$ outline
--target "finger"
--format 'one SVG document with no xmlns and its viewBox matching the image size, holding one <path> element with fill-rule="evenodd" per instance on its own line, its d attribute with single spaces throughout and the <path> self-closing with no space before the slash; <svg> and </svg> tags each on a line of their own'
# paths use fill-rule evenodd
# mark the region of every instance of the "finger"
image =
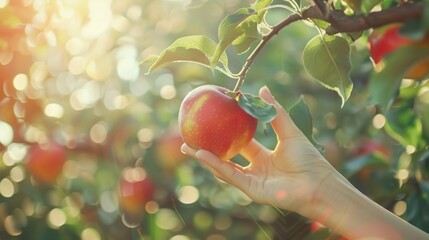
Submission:
<svg viewBox="0 0 429 240">
<path fill-rule="evenodd" d="M 224 161 L 218 158 L 217 156 L 210 152 L 205 150 L 198 150 L 195 155 L 198 160 L 199 160 L 210 169 L 214 172 L 215 176 L 216 176 L 224 181 L 229 183 L 235 186 L 241 190 L 246 193 L 250 186 L 250 182 L 248 177 L 242 170 L 240 166 L 228 161 Z"/>
<path fill-rule="evenodd" d="M 274 105 L 277 111 L 277 115 L 275 119 L 271 123 L 275 132 L 276 132 L 279 141 L 283 140 L 289 137 L 293 137 L 302 136 L 302 133 L 292 120 L 289 115 L 283 108 L 274 98 L 271 93 L 267 86 L 265 86 L 260 89 L 259 96 L 269 103 Z"/>
<path fill-rule="evenodd" d="M 252 139 L 247 146 L 243 148 L 240 152 L 240 153 L 245 159 L 251 163 L 254 163 L 258 161 L 258 159 L 264 158 L 264 159 L 269 155 L 270 151 L 264 146 L 254 139 Z"/>
<path fill-rule="evenodd" d="M 185 143 L 183 143 L 181 147 L 181 152 L 185 154 L 189 155 L 193 157 L 195 157 L 195 154 L 197 150 L 194 149 L 190 147 Z"/>
<path fill-rule="evenodd" d="M 196 155 L 197 150 L 194 149 L 190 147 L 185 143 L 181 146 L 181 151 L 185 154 L 186 154 L 198 159 L 202 165 L 208 169 L 215 177 L 222 181 L 227 182 L 225 179 L 225 177 L 215 169 L 208 164 L 207 163 L 206 161 L 203 161 L 197 158 Z M 241 166 L 229 161 L 226 161 L 226 163 L 231 164 L 232 167 L 236 168 L 241 171 L 244 169 Z"/>
</svg>

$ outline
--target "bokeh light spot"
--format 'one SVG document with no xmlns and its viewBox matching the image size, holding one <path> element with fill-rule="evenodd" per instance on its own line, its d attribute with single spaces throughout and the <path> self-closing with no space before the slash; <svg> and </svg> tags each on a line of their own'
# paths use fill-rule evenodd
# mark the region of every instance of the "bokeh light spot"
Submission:
<svg viewBox="0 0 429 240">
<path fill-rule="evenodd" d="M 409 171 L 406 169 L 400 169 L 396 174 L 396 178 L 403 181 L 407 179 L 408 179 L 409 175 Z"/>
<path fill-rule="evenodd" d="M 154 134 L 152 130 L 148 128 L 143 128 L 138 131 L 137 136 L 139 140 L 140 141 L 145 143 L 148 142 L 152 141 L 154 137 Z"/>
<path fill-rule="evenodd" d="M 214 225 L 216 229 L 221 230 L 226 230 L 231 227 L 232 223 L 231 217 L 227 215 L 219 215 L 219 216 L 215 218 Z"/>
<path fill-rule="evenodd" d="M 8 234 L 12 236 L 19 236 L 22 232 L 17 226 L 16 222 L 13 216 L 11 214 L 4 219 L 4 227 Z"/>
<path fill-rule="evenodd" d="M 114 193 L 110 191 L 106 191 L 102 193 L 100 197 L 100 204 L 102 208 L 105 212 L 115 212 L 118 208 L 118 199 L 116 198 Z"/>
<path fill-rule="evenodd" d="M 60 227 L 65 224 L 67 219 L 65 214 L 64 211 L 58 208 L 54 208 L 49 212 L 47 221 L 48 221 L 49 226 L 55 229 L 59 228 Z"/>
<path fill-rule="evenodd" d="M 7 6 L 9 2 L 9 0 L 0 0 L 0 8 L 3 8 Z"/>
<path fill-rule="evenodd" d="M 11 180 L 7 178 L 3 178 L 0 182 L 0 194 L 5 197 L 8 198 L 13 196 L 15 192 L 15 188 Z"/>
<path fill-rule="evenodd" d="M 381 114 L 376 114 L 378 115 L 375 115 L 372 121 L 373 126 L 377 129 L 379 129 L 383 128 L 386 122 L 386 120 L 385 116 Z"/>
<path fill-rule="evenodd" d="M 146 203 L 145 208 L 145 209 L 148 213 L 153 214 L 157 213 L 159 210 L 159 206 L 157 202 L 153 201 L 150 201 Z"/>
<path fill-rule="evenodd" d="M 78 38 L 73 38 L 69 40 L 68 40 L 65 46 L 65 47 L 69 54 L 74 55 L 81 53 L 84 49 L 84 45 L 82 40 Z"/>
<path fill-rule="evenodd" d="M 101 237 L 97 230 L 96 230 L 92 228 L 87 228 L 83 230 L 81 234 L 81 240 L 100 240 L 101 238 Z"/>
<path fill-rule="evenodd" d="M 2 121 L 0 121 L 0 144 L 4 145 L 5 146 L 9 145 L 12 142 L 14 134 L 13 132 L 13 128 L 8 124 Z"/>
<path fill-rule="evenodd" d="M 27 153 L 27 147 L 23 144 L 15 143 L 11 143 L 7 148 L 7 153 L 8 155 L 11 159 L 15 163 L 21 162 L 25 157 Z"/>
<path fill-rule="evenodd" d="M 128 168 L 124 169 L 123 174 L 124 179 L 129 182 L 135 182 L 144 180 L 146 178 L 147 174 L 144 168 L 140 167 L 135 167 L 137 168 Z"/>
<path fill-rule="evenodd" d="M 406 212 L 407 206 L 406 202 L 404 201 L 398 201 L 394 206 L 393 211 L 396 215 L 400 216 L 404 214 Z"/>
<path fill-rule="evenodd" d="M 92 126 L 90 130 L 90 137 L 93 142 L 98 143 L 102 143 L 106 140 L 107 134 L 107 124 L 103 121 L 101 121 Z"/>
<path fill-rule="evenodd" d="M 22 167 L 20 166 L 14 166 L 10 171 L 10 177 L 12 181 L 16 182 L 20 182 L 24 180 L 25 178 L 25 173 Z"/>
<path fill-rule="evenodd" d="M 78 56 L 71 59 L 68 65 L 68 69 L 70 73 L 77 75 L 82 74 L 85 70 L 87 62 L 87 60 L 83 57 Z"/>
<path fill-rule="evenodd" d="M 178 216 L 176 212 L 170 209 L 167 209 L 163 208 L 165 209 L 160 209 L 158 213 L 156 214 L 155 221 L 158 227 L 165 230 L 172 230 L 177 228 L 180 226 L 180 222 L 178 218 Z"/>
<path fill-rule="evenodd" d="M 166 85 L 162 87 L 160 91 L 160 96 L 164 99 L 168 100 L 174 98 L 176 95 L 176 88 L 172 85 Z"/>
<path fill-rule="evenodd" d="M 16 90 L 21 91 L 26 89 L 28 84 L 28 79 L 27 75 L 23 74 L 18 74 L 14 77 L 13 81 L 13 85 Z"/>
<path fill-rule="evenodd" d="M 172 237 L 171 236 L 170 240 L 190 240 L 190 238 L 184 235 L 176 235 Z"/>
<path fill-rule="evenodd" d="M 61 118 L 62 118 L 64 114 L 64 110 L 62 106 L 56 103 L 51 103 L 47 105 L 46 105 L 44 109 L 44 112 L 46 116 L 60 119 Z"/>
<path fill-rule="evenodd" d="M 192 186 L 184 186 L 180 188 L 178 192 L 178 200 L 183 203 L 186 204 L 191 204 L 197 201 L 199 197 L 199 191 L 196 187 Z"/>
</svg>

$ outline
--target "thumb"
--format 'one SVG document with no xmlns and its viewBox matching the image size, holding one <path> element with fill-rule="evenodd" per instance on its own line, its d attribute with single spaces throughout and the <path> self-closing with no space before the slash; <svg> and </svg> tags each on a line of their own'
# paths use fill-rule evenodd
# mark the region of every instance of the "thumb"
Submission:
<svg viewBox="0 0 429 240">
<path fill-rule="evenodd" d="M 292 120 L 289 115 L 279 103 L 275 99 L 266 85 L 260 89 L 259 95 L 267 102 L 274 105 L 277 112 L 277 116 L 271 123 L 273 128 L 276 133 L 278 138 L 280 141 L 289 137 L 294 137 L 304 135 L 302 133 Z"/>
</svg>

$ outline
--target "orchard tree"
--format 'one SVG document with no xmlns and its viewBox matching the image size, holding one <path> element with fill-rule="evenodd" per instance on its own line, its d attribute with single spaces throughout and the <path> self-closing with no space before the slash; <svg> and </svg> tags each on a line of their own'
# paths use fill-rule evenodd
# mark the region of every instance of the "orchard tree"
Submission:
<svg viewBox="0 0 429 240">
<path fill-rule="evenodd" d="M 254 203 L 236 188 L 219 182 L 195 161 L 179 151 L 183 140 L 178 131 L 180 105 L 193 90 L 203 85 L 215 85 L 237 100 L 241 109 L 258 119 L 254 137 L 269 148 L 277 142 L 269 123 L 276 113 L 255 94 L 263 85 L 267 85 L 306 135 L 336 168 L 367 196 L 421 229 L 429 232 L 429 148 L 429 38 L 429 1 L 361 0 L 331 1 L 315 0 L 205 1 L 113 0 L 109 1 L 91 0 L 0 0 L 0 239 L 313 239 L 340 238 L 319 224 L 292 213 Z M 230 159 L 242 165 L 248 164 L 239 154 Z M 214 141 L 200 137 L 198 141 Z"/>
<path fill-rule="evenodd" d="M 382 134 L 388 137 L 387 141 L 392 141 L 395 149 L 393 154 L 387 154 L 385 147 L 371 139 L 364 140 L 350 151 L 350 159 L 341 168 L 345 175 L 351 178 L 357 173 L 366 170 L 362 177 L 367 178 L 370 173 L 384 179 L 383 184 L 389 185 L 390 193 L 381 200 L 385 207 L 390 209 L 421 229 L 428 231 L 429 187 L 428 179 L 429 149 L 429 110 L 428 106 L 429 42 L 429 1 L 371 1 L 367 0 L 325 1 L 321 0 L 305 1 L 286 0 L 282 1 L 259 0 L 246 7 L 238 9 L 220 22 L 216 40 L 206 35 L 194 35 L 178 38 L 158 55 L 148 57 L 144 62 L 150 62 L 149 73 L 173 62 L 190 62 L 202 65 L 212 70 L 214 75 L 219 72 L 236 83 L 229 91 L 242 109 L 258 118 L 265 114 L 259 109 L 261 104 L 258 97 L 245 97 L 242 88 L 248 78 L 252 78 L 251 67 L 258 57 L 263 62 L 262 51 L 279 32 L 298 22 L 305 22 L 308 28 L 316 29 L 316 35 L 307 42 L 302 51 L 302 66 L 310 76 L 326 88 L 335 91 L 339 97 L 339 104 L 343 110 L 364 106 L 372 109 L 373 122 L 379 133 L 373 134 L 378 136 Z M 312 119 L 304 98 L 300 98 L 289 110 L 292 117 L 300 128 L 310 139 L 314 139 Z M 231 55 L 246 56 L 238 73 L 229 69 L 229 59 Z M 285 11 L 285 18 L 271 25 L 265 18 L 271 12 L 280 9 Z M 184 137 L 194 147 L 203 147 L 218 152 L 218 148 L 194 142 L 185 128 Z M 273 76 L 266 75 L 260 84 L 271 85 L 270 80 Z M 366 59 L 352 62 L 354 55 L 365 55 Z M 353 94 L 361 96 L 358 101 L 349 102 Z M 377 192 L 363 189 L 374 198 L 378 197 Z M 314 145 L 324 152 L 323 147 L 313 140 Z M 206 106 L 201 106 L 201 111 L 205 111 Z M 291 44 L 284 40 L 284 45 Z M 219 121 L 223 121 L 223 117 L 219 117 Z M 226 83 L 216 82 L 221 85 Z M 359 85 L 357 90 L 354 85 Z"/>
</svg>

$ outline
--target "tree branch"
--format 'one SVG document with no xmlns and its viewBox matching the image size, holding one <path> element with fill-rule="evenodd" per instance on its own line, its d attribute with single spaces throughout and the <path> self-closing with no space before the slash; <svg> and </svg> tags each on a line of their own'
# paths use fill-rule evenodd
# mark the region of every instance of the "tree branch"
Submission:
<svg viewBox="0 0 429 240">
<path fill-rule="evenodd" d="M 337 10 L 331 12 L 327 16 L 322 13 L 317 6 L 312 6 L 304 10 L 302 14 L 303 18 L 323 20 L 331 24 L 326 30 L 326 33 L 330 35 L 338 33 L 345 33 L 361 31 L 382 26 L 393 23 L 403 22 L 409 20 L 422 18 L 423 12 L 423 2 L 417 3 L 409 3 L 376 12 L 372 12 L 367 15 L 360 14 L 358 15 L 346 15 L 343 11 Z"/>
<path fill-rule="evenodd" d="M 280 23 L 272 28 L 270 32 L 266 35 L 264 36 L 260 42 L 246 60 L 246 61 L 242 68 L 238 74 L 238 79 L 236 84 L 233 90 L 233 92 L 237 92 L 240 88 L 244 81 L 244 79 L 249 69 L 255 58 L 264 47 L 269 40 L 277 34 L 282 29 L 292 23 L 304 19 L 301 15 L 297 14 L 292 14 L 294 15 L 291 15 Z"/>
<path fill-rule="evenodd" d="M 327 34 L 332 35 L 338 33 L 347 33 L 361 31 L 382 26 L 393 23 L 403 22 L 409 20 L 422 18 L 423 12 L 423 3 L 409 3 L 376 12 L 372 12 L 367 15 L 360 14 L 358 15 L 347 15 L 342 11 L 338 10 L 330 11 L 323 6 L 321 1 L 315 0 L 317 4 L 309 7 L 300 14 L 295 14 L 291 15 L 277 25 L 273 27 L 271 31 L 266 35 L 262 39 L 251 54 L 247 58 L 245 63 L 238 74 L 238 79 L 233 91 L 237 92 L 240 88 L 249 69 L 255 58 L 264 47 L 268 41 L 282 29 L 292 23 L 300 20 L 309 19 L 319 19 L 327 22 L 331 25 L 326 30 Z"/>
</svg>

